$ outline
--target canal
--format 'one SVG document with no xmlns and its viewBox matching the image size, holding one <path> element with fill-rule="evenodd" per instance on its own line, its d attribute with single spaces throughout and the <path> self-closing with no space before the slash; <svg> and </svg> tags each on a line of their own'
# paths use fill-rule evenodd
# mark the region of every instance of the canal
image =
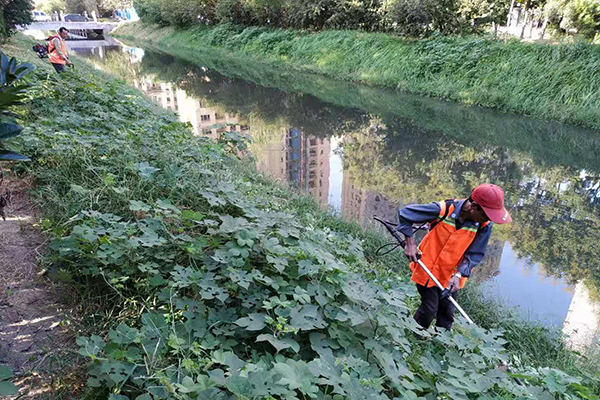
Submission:
<svg viewBox="0 0 600 400">
<path fill-rule="evenodd" d="M 514 222 L 506 226 L 496 226 L 485 260 L 474 272 L 474 278 L 487 296 L 497 300 L 523 317 L 560 330 L 572 336 L 571 342 L 578 347 L 588 343 L 598 330 L 600 309 L 596 300 L 600 291 L 600 133 L 558 123 L 554 123 L 354 84 L 317 76 L 246 65 L 236 60 L 199 52 L 180 53 L 176 57 L 154 49 L 125 46 L 112 41 L 104 43 L 69 42 L 71 49 L 90 60 L 97 67 L 119 76 L 134 85 L 158 104 L 177 113 L 182 121 L 189 122 L 195 134 L 216 137 L 226 132 L 252 138 L 251 148 L 258 170 L 313 196 L 320 205 L 369 227 L 374 226 L 373 215 L 394 220 L 396 208 L 404 204 L 468 196 L 471 188 L 482 182 L 496 183 L 504 188 Z"/>
</svg>

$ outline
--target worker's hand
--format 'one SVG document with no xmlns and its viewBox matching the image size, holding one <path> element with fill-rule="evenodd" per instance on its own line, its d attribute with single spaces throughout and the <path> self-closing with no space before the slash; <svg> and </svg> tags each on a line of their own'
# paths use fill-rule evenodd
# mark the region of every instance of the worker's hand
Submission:
<svg viewBox="0 0 600 400">
<path fill-rule="evenodd" d="M 73 64 L 70 60 L 66 59 L 65 62 L 66 60 L 66 65 L 73 65 Z"/>
<path fill-rule="evenodd" d="M 456 275 L 453 275 L 450 280 L 449 282 L 448 289 L 449 287 L 451 293 L 454 293 L 460 289 L 460 276 Z"/>
<path fill-rule="evenodd" d="M 418 260 L 418 251 L 416 243 L 413 237 L 407 237 L 406 240 L 404 251 L 407 258 L 412 262 L 417 262 Z"/>
</svg>

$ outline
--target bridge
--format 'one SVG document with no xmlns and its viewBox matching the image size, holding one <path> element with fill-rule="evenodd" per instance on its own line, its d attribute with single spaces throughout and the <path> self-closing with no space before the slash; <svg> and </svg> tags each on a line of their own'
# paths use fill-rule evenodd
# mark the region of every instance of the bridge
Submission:
<svg viewBox="0 0 600 400">
<path fill-rule="evenodd" d="M 109 33 L 119 25 L 119 23 L 101 22 L 103 23 L 91 22 L 74 22 L 54 21 L 49 22 L 36 22 L 25 27 L 26 30 L 57 31 L 60 27 L 64 27 L 71 31 L 93 31 L 104 36 Z"/>
</svg>

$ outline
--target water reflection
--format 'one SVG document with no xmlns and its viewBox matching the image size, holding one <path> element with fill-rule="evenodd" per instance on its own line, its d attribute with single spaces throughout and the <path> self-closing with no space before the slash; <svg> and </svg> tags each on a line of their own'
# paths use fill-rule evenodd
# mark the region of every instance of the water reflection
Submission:
<svg viewBox="0 0 600 400">
<path fill-rule="evenodd" d="M 497 226 L 485 260 L 474 274 L 490 296 L 504 298 L 507 305 L 521 308 L 525 315 L 551 325 L 576 326 L 582 309 L 596 313 L 592 306 L 584 307 L 579 304 L 585 296 L 582 281 L 587 280 L 594 297 L 600 280 L 600 225 L 598 209 L 600 202 L 600 141 L 596 132 L 446 103 L 314 77 L 289 75 L 284 79 L 268 71 L 249 70 L 242 65 L 232 67 L 230 61 L 206 57 L 192 62 L 155 52 L 124 47 L 124 51 L 107 52 L 93 59 L 96 64 L 122 76 L 163 106 L 178 113 L 183 121 L 190 122 L 196 134 L 216 136 L 225 131 L 249 133 L 253 139 L 252 150 L 256 157 L 258 169 L 309 193 L 323 206 L 330 206 L 346 217 L 356 219 L 366 226 L 373 223 L 372 216 L 394 219 L 396 206 L 412 202 L 423 202 L 467 195 L 477 183 L 488 181 L 503 185 L 515 222 L 508 226 Z M 590 329 L 596 329 L 598 321 L 589 316 Z"/>
<path fill-rule="evenodd" d="M 135 78 L 133 82 L 135 87 L 147 94 L 151 99 L 164 108 L 178 113 L 181 121 L 190 123 L 196 135 L 210 136 L 216 139 L 222 132 L 239 132 L 245 134 L 249 132 L 248 126 L 240 124 L 240 116 L 235 114 L 223 113 L 212 108 L 206 106 L 201 99 L 189 96 L 184 90 L 179 89 L 173 84 L 154 80 L 148 77 Z"/>
</svg>

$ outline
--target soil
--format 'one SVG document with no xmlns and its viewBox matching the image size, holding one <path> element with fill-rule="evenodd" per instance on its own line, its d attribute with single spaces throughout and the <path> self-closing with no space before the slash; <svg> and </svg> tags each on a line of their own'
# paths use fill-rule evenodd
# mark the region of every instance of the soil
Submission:
<svg viewBox="0 0 600 400">
<path fill-rule="evenodd" d="M 40 230 L 40 216 L 29 200 L 28 193 L 31 187 L 31 179 L 25 178 L 6 177 L 0 188 L 2 195 L 8 187 L 12 193 L 11 202 L 4 210 L 6 214 L 6 221 L 0 220 L 0 314 L 0 363 L 11 366 L 16 379 L 12 380 L 19 389 L 18 399 L 72 399 L 77 386 L 70 382 L 72 376 L 76 373 L 77 357 L 72 325 L 73 317 L 72 308 L 66 300 L 69 295 L 69 289 L 66 285 L 50 280 L 45 271 L 39 264 L 48 240 Z"/>
</svg>

